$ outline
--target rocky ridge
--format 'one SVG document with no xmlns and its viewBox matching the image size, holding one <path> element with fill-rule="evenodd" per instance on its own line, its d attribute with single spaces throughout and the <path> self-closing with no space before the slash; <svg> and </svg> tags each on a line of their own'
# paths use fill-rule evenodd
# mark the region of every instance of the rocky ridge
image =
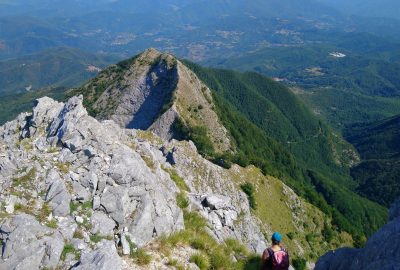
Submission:
<svg viewBox="0 0 400 270">
<path fill-rule="evenodd" d="M 213 99 L 210 89 L 188 68 L 180 61 L 172 55 L 160 52 L 154 49 L 148 49 L 141 54 L 131 59 L 112 65 L 82 87 L 72 91 L 73 95 L 83 94 L 87 102 L 85 103 L 98 119 L 111 119 L 124 128 L 131 128 L 152 131 L 165 140 L 178 137 L 174 123 L 178 119 L 188 126 L 200 126 L 206 128 L 208 135 L 217 151 L 226 151 L 232 148 L 227 131 L 220 122 L 214 108 Z"/>
<path fill-rule="evenodd" d="M 154 248 L 159 240 L 185 230 L 184 213 L 198 213 L 207 223 L 206 231 L 216 243 L 223 245 L 228 239 L 235 239 L 246 246 L 249 251 L 260 253 L 266 246 L 266 240 L 275 228 L 301 232 L 290 247 L 294 254 L 305 254 L 308 249 L 303 242 L 307 227 L 316 232 L 323 230 L 325 217 L 318 210 L 299 199 L 293 191 L 278 180 L 263 176 L 255 167 L 243 168 L 235 165 L 230 169 L 224 169 L 203 158 L 192 142 L 171 140 L 167 142 L 151 132 L 121 128 L 114 121 L 104 120 L 100 122 L 88 114 L 82 103 L 82 97 L 74 97 L 64 104 L 45 97 L 38 100 L 33 112 L 21 114 L 18 118 L 0 127 L 0 242 L 2 246 L 0 269 L 37 269 L 41 268 L 82 269 L 109 269 L 111 265 L 116 269 L 173 269 L 170 260 L 176 260 L 190 270 L 197 267 L 188 259 L 198 251 L 187 245 L 174 246 L 173 255 L 170 259 Z M 241 191 L 240 185 L 253 180 L 257 195 L 268 205 L 279 202 L 274 208 L 251 210 L 247 195 Z M 142 247 L 148 250 L 154 259 L 150 264 L 142 268 L 131 259 L 129 254 Z M 278 212 L 285 217 L 284 221 L 265 215 L 272 210 Z"/>
<path fill-rule="evenodd" d="M 0 180 L 1 198 L 0 235 L 2 250 L 0 269 L 33 269 L 46 268 L 101 269 L 122 269 L 124 262 L 117 253 L 129 255 L 132 248 L 145 246 L 155 239 L 184 229 L 183 212 L 177 205 L 176 197 L 180 190 L 170 176 L 171 164 L 182 164 L 188 161 L 177 151 L 160 151 L 138 137 L 136 130 L 122 129 L 112 121 L 99 122 L 88 115 L 82 104 L 82 97 L 73 97 L 65 104 L 46 98 L 39 99 L 32 114 L 22 114 L 15 120 L 0 127 Z M 228 183 L 218 183 L 220 194 L 215 194 L 213 189 L 206 189 L 204 193 L 190 192 L 190 207 L 200 212 L 210 223 L 210 233 L 220 242 L 228 238 L 240 239 L 255 251 L 261 251 L 265 246 L 265 239 L 250 211 L 246 196 Z M 225 196 L 228 189 L 232 191 L 233 197 Z M 192 143 L 192 151 L 197 151 Z M 241 221 L 236 225 L 240 215 Z M 192 186 L 189 179 L 188 186 Z"/>
</svg>

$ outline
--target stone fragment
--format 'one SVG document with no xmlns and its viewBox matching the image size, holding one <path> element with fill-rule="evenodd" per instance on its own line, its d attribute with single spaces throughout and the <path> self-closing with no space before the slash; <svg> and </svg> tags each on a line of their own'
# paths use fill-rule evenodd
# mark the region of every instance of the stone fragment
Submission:
<svg viewBox="0 0 400 270">
<path fill-rule="evenodd" d="M 122 270 L 122 261 L 117 252 L 114 242 L 110 241 L 102 240 L 98 245 L 98 246 L 95 250 L 90 252 L 84 253 L 81 256 L 80 262 L 78 266 L 71 268 L 78 270 L 111 270 L 109 269 L 118 270 Z"/>
<path fill-rule="evenodd" d="M 96 211 L 91 217 L 90 221 L 92 226 L 91 231 L 92 234 L 98 234 L 102 236 L 108 236 L 113 235 L 113 229 L 114 229 L 116 225 L 114 221 L 105 214 L 106 213 Z"/>
</svg>

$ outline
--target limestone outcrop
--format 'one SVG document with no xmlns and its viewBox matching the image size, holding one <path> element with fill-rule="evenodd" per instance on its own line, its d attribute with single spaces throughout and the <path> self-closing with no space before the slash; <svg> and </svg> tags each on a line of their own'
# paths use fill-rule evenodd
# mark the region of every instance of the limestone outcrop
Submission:
<svg viewBox="0 0 400 270">
<path fill-rule="evenodd" d="M 192 142 L 164 141 L 154 136 L 159 143 L 150 143 L 140 135 L 141 131 L 120 128 L 114 121 L 106 120 L 101 122 L 89 116 L 82 103 L 82 97 L 74 97 L 64 104 L 45 97 L 38 100 L 33 112 L 22 114 L 15 120 L 0 127 L 0 199 L 1 203 L 0 220 L 0 238 L 2 249 L 0 261 L 0 269 L 40 269 L 44 268 L 87 269 L 124 269 L 128 267 L 122 255 L 129 255 L 135 248 L 145 246 L 160 236 L 165 236 L 184 229 L 183 210 L 177 206 L 177 194 L 181 191 L 170 175 L 172 170 L 182 177 L 188 187 L 189 210 L 199 212 L 209 222 L 209 232 L 219 243 L 231 237 L 240 240 L 254 251 L 260 252 L 267 245 L 257 220 L 251 213 L 246 195 L 235 187 L 225 170 L 201 157 Z M 209 174 L 207 178 L 200 179 L 203 169 Z M 202 166 L 201 171 L 192 171 L 197 166 Z"/>
</svg>

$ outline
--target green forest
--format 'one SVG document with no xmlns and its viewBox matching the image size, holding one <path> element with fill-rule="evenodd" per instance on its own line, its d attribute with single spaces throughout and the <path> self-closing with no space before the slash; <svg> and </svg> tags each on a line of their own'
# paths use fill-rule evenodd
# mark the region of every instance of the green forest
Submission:
<svg viewBox="0 0 400 270">
<path fill-rule="evenodd" d="M 358 183 L 357 191 L 370 199 L 388 207 L 400 194 L 400 116 L 396 116 L 384 120 L 371 123 L 354 125 L 348 128 L 345 132 L 346 137 L 357 149 L 361 155 L 362 161 L 358 166 L 352 168 L 351 173 L 353 177 Z"/>
<path fill-rule="evenodd" d="M 262 169 L 264 173 L 280 177 L 299 194 L 331 216 L 338 228 L 348 231 L 357 239 L 370 234 L 385 222 L 387 213 L 385 208 L 355 194 L 356 183 L 351 178 L 348 167 L 338 165 L 332 153 L 332 148 L 343 149 L 351 146 L 332 135 L 332 130 L 325 124 L 311 113 L 286 87 L 256 73 L 241 73 L 232 71 L 204 68 L 192 63 L 185 62 L 213 91 L 219 117 L 229 132 L 236 145 L 237 151 L 235 157 L 228 157 L 232 161 L 242 165 L 253 164 Z"/>
</svg>

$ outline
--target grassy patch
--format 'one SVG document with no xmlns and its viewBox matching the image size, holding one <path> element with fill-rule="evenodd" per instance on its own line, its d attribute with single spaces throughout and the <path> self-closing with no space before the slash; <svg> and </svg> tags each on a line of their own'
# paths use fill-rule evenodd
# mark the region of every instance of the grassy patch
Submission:
<svg viewBox="0 0 400 270">
<path fill-rule="evenodd" d="M 53 219 L 45 223 L 45 225 L 49 227 L 50 228 L 56 229 L 58 228 L 58 224 L 56 219 L 53 218 Z"/>
<path fill-rule="evenodd" d="M 255 197 L 255 188 L 253 184 L 248 182 L 245 183 L 240 186 L 244 193 L 246 193 L 246 194 L 248 198 L 250 207 L 255 210 L 256 208 L 257 210 L 257 205 Z"/>
<path fill-rule="evenodd" d="M 26 213 L 27 214 L 31 214 L 32 216 L 33 212 L 33 207 L 30 205 L 24 205 L 20 203 L 16 203 L 14 206 L 14 210 L 20 212 Z"/>
<path fill-rule="evenodd" d="M 144 155 L 141 156 L 144 161 L 149 168 L 153 170 L 155 169 L 155 164 L 153 160 L 150 156 Z"/>
<path fill-rule="evenodd" d="M 44 203 L 38 214 L 37 213 L 36 218 L 40 223 L 43 223 L 48 220 L 47 219 L 51 213 L 52 211 L 52 210 L 48 203 Z"/>
<path fill-rule="evenodd" d="M 79 203 L 77 202 L 71 201 L 70 204 L 70 212 L 71 214 L 77 210 L 79 206 Z"/>
<path fill-rule="evenodd" d="M 36 168 L 33 168 L 29 170 L 29 172 L 22 176 L 17 178 L 14 178 L 12 183 L 12 187 L 16 187 L 21 186 L 25 188 L 29 188 L 30 181 L 34 178 L 35 178 L 37 173 Z"/>
<path fill-rule="evenodd" d="M 113 237 L 111 236 L 103 236 L 96 234 L 90 236 L 90 240 L 95 243 L 98 243 L 104 239 L 109 240 L 109 241 L 113 239 Z"/>
<path fill-rule="evenodd" d="M 177 196 L 176 198 L 178 207 L 181 207 L 179 208 L 184 209 L 188 207 L 189 205 L 189 201 L 185 193 L 184 192 L 180 192 Z"/>
<path fill-rule="evenodd" d="M 88 230 L 88 231 L 92 229 L 92 225 L 87 217 L 83 217 L 83 221 L 84 220 L 82 224 L 78 224 L 81 226 L 87 230 Z"/>
<path fill-rule="evenodd" d="M 78 228 L 79 229 L 76 229 L 73 235 L 73 238 L 82 239 L 84 239 L 83 231 Z"/>
<path fill-rule="evenodd" d="M 23 139 L 17 142 L 16 146 L 18 147 L 22 147 L 26 150 L 29 151 L 33 150 L 32 141 L 30 139 L 26 138 L 24 139 Z"/>
<path fill-rule="evenodd" d="M 189 262 L 195 263 L 200 269 L 201 270 L 206 270 L 210 268 L 209 256 L 208 258 L 208 256 L 201 253 L 196 253 L 190 257 Z"/>
<path fill-rule="evenodd" d="M 303 258 L 294 258 L 292 261 L 292 263 L 293 267 L 297 270 L 304 270 L 308 269 L 306 267 L 306 260 Z"/>
<path fill-rule="evenodd" d="M 225 244 L 220 244 L 211 236 L 207 233 L 207 223 L 205 219 L 198 214 L 193 212 L 184 211 L 185 230 L 175 233 L 168 237 L 159 238 L 159 251 L 165 255 L 170 253 L 173 248 L 184 245 L 188 245 L 199 251 L 191 257 L 191 261 L 198 265 L 200 269 L 260 269 L 258 268 L 248 268 L 249 262 L 250 259 L 255 260 L 247 249 L 236 240 L 227 240 Z M 238 260 L 238 262 L 234 262 L 231 256 L 235 256 Z"/>
<path fill-rule="evenodd" d="M 175 169 L 169 169 L 163 168 L 164 170 L 168 172 L 171 178 L 175 183 L 179 189 L 179 190 L 184 191 L 189 191 L 189 188 L 182 177 L 180 177 L 178 173 L 177 173 Z"/>
<path fill-rule="evenodd" d="M 75 249 L 73 245 L 71 244 L 66 244 L 63 249 L 62 253 L 61 254 L 61 260 L 65 261 L 67 254 L 74 254 L 75 258 L 75 260 L 79 260 L 81 254 L 79 250 Z"/>
<path fill-rule="evenodd" d="M 177 270 L 185 270 L 186 268 L 181 263 L 180 264 L 178 260 L 174 259 L 169 259 L 168 264 L 168 266 L 172 266 L 173 267 Z"/>
<path fill-rule="evenodd" d="M 64 163 L 59 162 L 55 164 L 57 165 L 56 166 L 61 173 L 64 174 L 65 174 L 69 173 L 70 169 L 71 163 Z"/>
<path fill-rule="evenodd" d="M 83 210 L 92 209 L 93 207 L 92 201 L 87 201 L 82 203 L 82 208 Z"/>
<path fill-rule="evenodd" d="M 130 257 L 139 265 L 144 266 L 142 265 L 147 265 L 151 262 L 152 258 L 150 254 L 147 253 L 144 249 L 140 248 L 139 248 L 132 252 L 131 253 Z"/>
</svg>

